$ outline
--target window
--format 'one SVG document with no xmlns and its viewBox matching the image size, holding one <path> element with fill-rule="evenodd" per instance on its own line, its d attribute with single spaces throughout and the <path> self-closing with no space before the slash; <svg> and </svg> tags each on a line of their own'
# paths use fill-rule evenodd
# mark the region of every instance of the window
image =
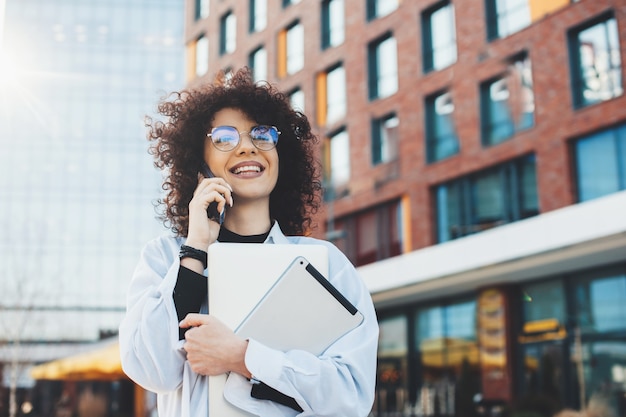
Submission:
<svg viewBox="0 0 626 417">
<path fill-rule="evenodd" d="M 408 357 L 409 352 L 408 321 L 406 315 L 397 315 L 379 319 L 380 336 L 378 346 L 378 357 L 376 391 L 376 398 L 377 410 L 387 413 L 397 412 L 399 416 L 407 404 L 402 401 L 397 401 L 398 398 L 408 398 L 408 381 L 409 372 Z"/>
<path fill-rule="evenodd" d="M 317 105 L 318 123 L 320 126 L 332 124 L 342 119 L 346 113 L 346 88 L 345 71 L 342 65 L 338 65 L 327 71 L 318 75 L 317 80 Z"/>
<path fill-rule="evenodd" d="M 510 138 L 518 132 L 528 129 L 534 125 L 534 97 L 532 75 L 530 63 L 530 59 L 525 56 L 513 60 L 509 66 L 507 73 L 504 77 L 489 81 L 481 85 L 481 111 L 483 144 L 487 146 L 498 144 Z"/>
<path fill-rule="evenodd" d="M 329 136 L 324 143 L 324 180 L 327 190 L 327 197 L 333 198 L 335 190 L 340 188 L 346 186 L 350 178 L 350 149 L 348 132 L 344 129 L 341 130 Z"/>
<path fill-rule="evenodd" d="M 296 88 L 289 93 L 289 100 L 291 105 L 294 110 L 304 113 L 305 109 L 305 101 L 304 92 L 300 88 Z"/>
<path fill-rule="evenodd" d="M 575 107 L 581 107 L 605 101 L 621 95 L 623 91 L 619 38 L 616 20 L 613 16 L 606 16 L 600 21 L 594 21 L 593 25 L 574 30 L 569 33 L 569 41 L 572 64 L 572 85 Z"/>
<path fill-rule="evenodd" d="M 360 266 L 398 255 L 402 252 L 403 235 L 402 230 L 402 206 L 400 200 L 394 200 L 352 215 L 336 219 L 335 223 L 336 229 L 343 232 L 341 236 L 335 243 L 348 257 L 356 266 Z"/>
<path fill-rule="evenodd" d="M 199 77 L 203 75 L 208 71 L 209 59 L 209 49 L 208 38 L 202 34 L 197 40 L 195 44 L 195 76 Z"/>
<path fill-rule="evenodd" d="M 345 34 L 344 19 L 344 0 L 324 0 L 322 3 L 321 21 L 322 27 L 321 33 L 322 37 L 321 42 L 322 49 L 325 49 L 337 46 L 343 43 Z"/>
<path fill-rule="evenodd" d="M 220 23 L 220 55 L 231 53 L 236 49 L 236 16 L 232 12 L 228 12 L 221 18 Z"/>
<path fill-rule="evenodd" d="M 266 28 L 267 22 L 267 0 L 250 0 L 250 11 L 249 32 L 257 32 L 261 31 Z"/>
<path fill-rule="evenodd" d="M 445 92 L 431 96 L 426 99 L 426 106 L 425 110 L 426 120 L 426 136 L 427 162 L 432 163 L 449 157 L 459 152 L 459 142 L 454 123 L 454 106 L 450 92 Z"/>
<path fill-rule="evenodd" d="M 582 138 L 574 142 L 574 150 L 576 165 L 576 177 L 578 193 L 578 198 L 580 202 L 586 201 L 626 189 L 626 123 L 614 128 L 605 130 Z"/>
<path fill-rule="evenodd" d="M 210 6 L 209 4 L 209 0 L 195 0 L 195 20 L 206 19 L 209 15 Z"/>
<path fill-rule="evenodd" d="M 539 214 L 536 180 L 536 167 L 534 154 L 439 185 L 434 190 L 436 205 L 438 242 L 444 242 L 533 216 Z"/>
<path fill-rule="evenodd" d="M 624 391 L 622 384 L 625 367 L 622 353 L 626 347 L 626 264 L 620 263 L 599 268 L 581 271 L 562 277 L 523 285 L 521 289 L 525 300 L 522 304 L 524 338 L 528 340 L 520 346 L 519 364 L 523 371 L 520 380 L 519 392 L 531 401 L 538 401 L 549 392 L 554 399 L 555 408 L 567 407 L 567 398 L 570 398 L 569 406 L 589 400 L 589 393 L 602 392 L 607 383 L 616 386 L 617 395 L 623 395 Z M 607 415 L 620 415 L 622 409 L 619 402 L 608 401 L 604 403 Z M 580 372 L 581 382 L 569 384 L 568 371 Z M 571 363 L 577 351 L 582 353 L 581 360 L 575 362 L 576 370 Z M 586 388 L 587 397 L 580 397 L 586 392 L 579 389 L 583 383 Z M 600 357 L 602 366 L 597 365 Z"/>
<path fill-rule="evenodd" d="M 418 369 L 414 373 L 418 374 L 415 405 L 418 415 L 432 415 L 435 402 L 441 416 L 457 416 L 464 415 L 463 411 L 474 407 L 472 399 L 480 390 L 481 383 L 480 376 L 481 371 L 477 359 L 479 355 L 476 330 L 477 326 L 476 300 L 459 300 L 453 304 L 424 306 L 418 309 L 414 316 L 414 346 Z"/>
<path fill-rule="evenodd" d="M 304 33 L 302 24 L 298 22 L 287 29 L 287 33 L 286 64 L 287 74 L 294 74 L 303 68 L 304 62 Z"/>
<path fill-rule="evenodd" d="M 372 121 L 372 164 L 375 165 L 396 160 L 398 155 L 398 145 L 399 137 L 398 130 L 399 120 L 395 113 Z"/>
<path fill-rule="evenodd" d="M 278 76 L 283 77 L 290 74 L 293 74 L 301 70 L 304 64 L 304 36 L 303 27 L 299 22 L 295 22 L 286 29 L 279 32 L 278 37 Z"/>
<path fill-rule="evenodd" d="M 578 321 L 583 334 L 593 334 L 617 332 L 622 332 L 626 330 L 626 270 L 622 267 L 610 267 L 580 274 L 574 281 L 574 296 L 575 308 L 578 313 Z"/>
<path fill-rule="evenodd" d="M 249 57 L 249 66 L 253 73 L 253 78 L 255 82 L 263 81 L 267 81 L 267 53 L 264 47 L 261 46 L 252 52 Z"/>
<path fill-rule="evenodd" d="M 530 9 L 528 0 L 487 0 L 486 6 L 487 20 L 487 36 L 489 40 L 506 37 L 528 26 L 531 22 Z"/>
<path fill-rule="evenodd" d="M 457 58 L 457 54 L 455 24 L 454 9 L 452 4 L 448 3 L 424 13 L 422 19 L 422 33 L 424 55 L 423 59 L 424 65 L 424 72 L 442 69 L 454 63 Z"/>
<path fill-rule="evenodd" d="M 367 0 L 367 20 L 373 20 L 385 16 L 396 10 L 398 6 L 399 0 Z"/>
<path fill-rule="evenodd" d="M 283 8 L 288 7 L 290 5 L 300 3 L 301 0 L 282 0 L 282 2 Z"/>
<path fill-rule="evenodd" d="M 369 44 L 368 48 L 369 64 L 369 98 L 372 99 L 388 97 L 396 92 L 398 87 L 397 56 L 396 40 L 390 33 L 383 38 Z"/>
</svg>

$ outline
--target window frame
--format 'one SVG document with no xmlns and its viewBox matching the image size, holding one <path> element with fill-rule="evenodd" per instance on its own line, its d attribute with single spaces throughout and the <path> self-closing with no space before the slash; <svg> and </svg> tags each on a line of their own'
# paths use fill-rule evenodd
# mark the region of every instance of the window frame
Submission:
<svg viewBox="0 0 626 417">
<path fill-rule="evenodd" d="M 371 122 L 371 164 L 375 166 L 396 161 L 398 158 L 399 134 L 399 118 L 395 111 L 386 114 L 381 117 L 373 118 Z M 385 136 L 383 132 L 385 128 L 385 124 L 394 119 L 397 119 L 396 133 L 395 138 L 387 138 L 385 141 Z M 390 149 L 389 156 L 385 158 L 383 150 L 385 146 Z"/>
<path fill-rule="evenodd" d="M 345 0 L 323 0 L 321 6 L 321 49 L 324 50 L 341 45 L 345 40 Z M 339 4 L 340 2 L 342 13 L 340 18 L 335 17 L 331 12 L 331 4 Z M 334 20 L 338 18 L 341 22 L 340 40 L 333 42 L 333 34 L 337 34 L 337 28 L 340 26 L 335 24 L 338 23 Z"/>
<path fill-rule="evenodd" d="M 509 161 L 433 186 L 432 191 L 435 214 L 435 224 L 436 242 L 441 243 L 521 220 L 538 215 L 541 211 L 539 207 L 536 158 L 535 154 L 527 154 Z M 498 194 L 495 196 L 500 199 L 502 209 L 500 216 L 491 219 L 484 217 L 480 218 L 478 211 L 479 205 L 477 181 L 490 178 L 490 174 L 499 180 Z M 533 165 L 534 195 L 534 210 L 525 207 L 524 183 L 527 166 L 530 161 Z M 447 213 L 450 203 L 441 208 L 441 202 L 445 203 L 450 199 L 457 202 L 453 206 L 458 208 L 456 214 L 458 225 L 449 224 L 450 217 Z M 459 233 L 452 234 L 453 226 L 459 227 Z M 441 200 L 445 191 L 445 202 Z M 446 191 L 453 188 L 452 192 Z"/>
<path fill-rule="evenodd" d="M 521 26 L 516 29 L 509 31 L 501 31 L 500 20 L 502 16 L 508 16 L 510 13 L 510 9 L 505 11 L 509 13 L 499 13 L 497 6 L 497 0 L 487 0 L 485 6 L 485 13 L 487 36 L 487 41 L 489 42 L 512 35 L 528 27 L 532 22 L 530 16 L 530 3 L 526 0 L 526 3 L 529 15 L 528 22 L 523 26 Z M 507 3 L 515 0 L 505 0 Z"/>
<path fill-rule="evenodd" d="M 381 11 L 379 6 L 382 1 L 390 1 L 388 0 L 367 0 L 366 7 L 366 21 L 372 21 L 376 19 L 381 18 L 390 14 L 397 10 L 400 5 L 400 0 L 392 0 L 396 2 L 394 7 L 386 11 Z"/>
<path fill-rule="evenodd" d="M 220 56 L 232 53 L 236 50 L 236 36 L 237 26 L 236 17 L 232 10 L 229 10 L 220 17 L 220 37 L 219 52 Z M 232 40 L 229 31 L 232 24 L 234 26 L 232 34 Z"/>
<path fill-rule="evenodd" d="M 194 0 L 194 20 L 197 21 L 204 19 L 208 17 L 210 13 L 210 0 Z"/>
<path fill-rule="evenodd" d="M 534 84 L 532 74 L 532 63 L 527 53 L 524 51 L 515 55 L 508 60 L 508 67 L 507 71 L 480 83 L 480 107 L 481 141 L 484 147 L 494 146 L 512 139 L 518 134 L 535 127 L 535 107 Z M 507 95 L 499 100 L 493 100 L 494 94 L 493 90 L 499 82 L 504 87 L 498 94 Z M 525 104 L 524 97 L 531 101 L 532 113 L 524 112 Z M 516 98 L 522 98 L 522 105 L 520 109 L 510 105 L 517 102 Z M 530 70 L 529 79 L 524 79 L 524 73 L 526 62 Z M 522 92 L 527 86 L 531 92 L 523 96 Z M 529 81 L 531 85 L 525 86 L 525 81 Z M 516 75 L 520 75 L 519 80 L 514 79 Z M 520 114 L 512 114 L 516 109 Z M 521 72 L 518 63 L 522 63 Z M 531 118 L 524 117 L 529 114 Z"/>
<path fill-rule="evenodd" d="M 428 73 L 434 71 L 441 70 L 448 67 L 456 62 L 458 56 L 456 30 L 456 19 L 454 5 L 448 0 L 446 0 L 426 10 L 422 14 L 422 46 L 423 72 Z M 434 14 L 446 8 L 450 8 L 452 24 L 454 32 L 449 40 L 453 41 L 454 51 L 454 58 L 448 63 L 441 67 L 436 67 L 435 62 L 436 49 L 434 43 L 432 18 Z"/>
<path fill-rule="evenodd" d="M 260 45 L 251 51 L 248 56 L 248 65 L 252 71 L 253 78 L 255 82 L 266 81 L 268 72 L 267 51 L 264 45 Z M 264 59 L 265 64 L 264 65 L 264 77 L 260 77 L 258 73 L 258 69 L 256 64 L 257 54 L 262 52 L 265 54 Z"/>
<path fill-rule="evenodd" d="M 267 26 L 267 0 L 249 0 L 249 22 L 248 29 L 249 33 L 255 33 L 263 31 Z M 259 2 L 264 2 L 264 14 L 262 15 L 259 14 Z"/>
<path fill-rule="evenodd" d="M 626 123 L 622 123 L 608 128 L 599 130 L 590 134 L 580 137 L 572 141 L 571 146 L 571 152 L 573 164 L 573 181 L 575 185 L 577 202 L 583 202 L 621 191 L 626 190 L 626 157 L 619 158 L 622 155 L 626 155 Z M 597 184 L 597 177 L 591 178 L 587 175 L 581 172 L 581 158 L 582 152 L 578 151 L 582 143 L 593 144 L 603 141 L 610 141 L 614 150 L 615 162 L 615 169 L 617 176 L 615 180 L 617 188 L 612 190 L 607 193 L 597 193 L 596 189 L 589 189 L 584 192 L 590 196 L 583 199 L 583 181 L 585 180 Z M 591 157 L 590 165 L 595 165 L 596 158 Z M 608 165 L 608 160 L 601 166 L 604 170 Z M 588 150 L 585 154 L 589 154 Z"/>
<path fill-rule="evenodd" d="M 441 161 L 456 155 L 460 153 L 460 143 L 456 128 L 454 113 L 455 112 L 452 94 L 449 90 L 442 90 L 426 97 L 425 102 L 425 133 L 426 155 L 426 162 L 429 164 Z M 444 115 L 437 112 L 437 100 L 447 95 L 450 96 L 450 100 L 452 104 L 452 109 L 449 116 L 453 134 L 438 134 L 437 129 L 438 124 L 436 120 Z M 439 145 L 448 141 L 454 140 L 454 150 L 444 155 L 438 155 Z"/>
<path fill-rule="evenodd" d="M 318 73 L 316 80 L 317 92 L 316 97 L 317 109 L 317 119 L 318 125 L 323 126 L 333 125 L 344 119 L 347 112 L 347 94 L 346 87 L 347 83 L 346 72 L 343 62 L 338 62 L 322 72 Z M 328 77 L 332 74 L 340 69 L 343 77 L 343 82 L 341 83 L 344 87 L 341 89 L 329 89 Z M 330 100 L 334 95 L 337 95 L 337 100 Z M 329 110 L 337 110 L 336 114 Z"/>
<path fill-rule="evenodd" d="M 587 21 L 580 25 L 568 30 L 567 35 L 570 63 L 570 77 L 572 96 L 572 104 L 574 109 L 580 109 L 597 104 L 622 96 L 624 93 L 624 84 L 620 85 L 621 93 L 613 96 L 605 100 L 601 100 L 585 103 L 584 94 L 585 77 L 583 73 L 582 57 L 580 51 L 580 44 L 579 35 L 586 30 L 598 25 L 606 25 L 609 21 L 613 20 L 618 31 L 617 35 L 618 41 L 617 49 L 618 53 L 621 51 L 618 23 L 614 13 L 611 11 L 601 14 Z M 618 55 L 620 60 L 620 65 L 619 69 L 620 75 L 619 80 L 621 83 L 624 76 L 624 66 L 621 60 L 621 56 Z M 608 72 L 615 69 L 609 60 L 609 65 Z M 606 37 L 607 43 L 609 37 Z"/>
<path fill-rule="evenodd" d="M 397 93 L 399 85 L 398 74 L 398 58 L 397 41 L 392 32 L 387 32 L 378 38 L 367 44 L 368 52 L 368 97 L 370 101 L 389 97 Z M 381 67 L 380 57 L 381 53 L 381 46 L 390 41 L 393 41 L 393 47 L 395 55 L 395 87 L 393 91 L 385 92 L 381 92 L 381 83 L 386 80 L 391 79 Z"/>
</svg>

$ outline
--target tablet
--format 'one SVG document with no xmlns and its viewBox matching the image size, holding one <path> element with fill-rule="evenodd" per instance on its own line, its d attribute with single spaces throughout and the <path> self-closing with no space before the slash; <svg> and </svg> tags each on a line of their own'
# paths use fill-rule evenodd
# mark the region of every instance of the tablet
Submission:
<svg viewBox="0 0 626 417">
<path fill-rule="evenodd" d="M 359 325 L 364 320 L 362 315 L 304 256 L 298 256 L 294 260 L 237 329 L 236 333 L 244 338 L 252 338 L 272 348 L 284 351 L 295 349 L 305 350 L 318 356 L 335 341 L 346 333 Z"/>
</svg>

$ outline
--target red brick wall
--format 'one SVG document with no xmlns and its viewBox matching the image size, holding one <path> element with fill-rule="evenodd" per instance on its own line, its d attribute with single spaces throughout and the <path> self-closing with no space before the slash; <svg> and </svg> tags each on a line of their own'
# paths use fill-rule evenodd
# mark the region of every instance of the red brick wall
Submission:
<svg viewBox="0 0 626 417">
<path fill-rule="evenodd" d="M 192 7 L 188 7 L 187 40 L 193 40 L 204 29 L 210 38 L 210 75 L 220 68 L 246 66 L 248 53 L 263 43 L 268 51 L 268 77 L 286 91 L 298 85 L 305 92 L 306 112 L 315 125 L 315 74 L 342 60 L 346 70 L 348 101 L 348 115 L 343 123 L 325 127 L 315 126 L 321 136 L 343 125 L 347 127 L 352 148 L 350 194 L 334 203 L 335 216 L 342 216 L 400 196 L 408 196 L 412 210 L 410 230 L 414 250 L 435 243 L 430 188 L 434 185 L 531 152 L 536 153 L 540 211 L 544 213 L 575 203 L 568 140 L 626 120 L 626 96 L 575 111 L 572 104 L 567 30 L 608 10 L 613 10 L 618 23 L 622 52 L 622 67 L 626 67 L 626 3 L 622 0 L 583 0 L 565 7 L 506 38 L 486 42 L 485 0 L 454 0 L 457 37 L 457 62 L 448 68 L 428 74 L 422 72 L 421 13 L 438 2 L 430 0 L 403 0 L 394 13 L 371 22 L 366 21 L 365 0 L 345 0 L 346 16 L 346 39 L 342 45 L 323 52 L 320 47 L 320 1 L 306 0 L 283 9 L 281 0 L 268 0 L 268 25 L 264 31 L 250 35 L 248 29 L 248 1 L 223 0 L 211 2 L 211 16 L 205 21 L 192 23 Z M 479 88 L 481 82 L 503 73 L 508 58 L 525 50 L 531 60 L 536 108 L 535 126 L 496 146 L 483 148 L 480 135 Z M 426 164 L 424 140 L 424 97 L 443 89 L 451 90 L 455 106 L 455 121 L 461 149 L 459 155 L 431 165 Z M 367 93 L 367 44 L 391 30 L 398 44 L 399 92 L 390 97 L 370 102 Z M 386 167 L 371 167 L 370 144 L 371 118 L 383 116 L 394 110 L 400 119 L 400 177 L 376 188 L 374 184 Z M 278 32 L 298 18 L 304 26 L 306 43 L 304 70 L 280 80 L 276 79 L 276 39 Z M 238 18 L 237 52 L 218 58 L 219 34 L 219 18 L 228 9 L 233 9 Z M 323 236 L 325 212 L 321 210 L 316 235 Z M 211 79 L 208 75 L 190 85 Z"/>
</svg>

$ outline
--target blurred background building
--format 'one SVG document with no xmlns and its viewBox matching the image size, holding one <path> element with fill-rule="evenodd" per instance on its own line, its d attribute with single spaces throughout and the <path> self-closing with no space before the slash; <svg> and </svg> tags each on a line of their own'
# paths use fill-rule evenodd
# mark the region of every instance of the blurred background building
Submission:
<svg viewBox="0 0 626 417">
<path fill-rule="evenodd" d="M 47 289 L 40 305 L 80 307 L 66 313 L 56 310 L 43 313 L 68 334 L 55 340 L 93 339 L 117 326 L 123 293 L 139 247 L 161 228 L 155 221 L 148 202 L 158 197 L 158 175 L 150 168 L 140 116 L 153 111 L 157 92 L 210 82 L 217 71 L 250 66 L 257 80 L 275 82 L 310 119 L 319 137 L 325 184 L 325 203 L 313 235 L 333 240 L 357 265 L 375 300 L 381 328 L 375 416 L 551 416 L 560 409 L 605 405 L 618 416 L 626 415 L 626 105 L 623 63 L 626 56 L 626 6 L 622 0 L 266 0 L 188 0 L 184 2 L 98 2 L 91 4 L 8 0 L 3 45 L 11 32 L 41 48 L 29 56 L 38 71 L 51 72 L 60 66 L 73 75 L 42 84 L 43 92 L 55 87 L 52 109 L 25 99 L 31 95 L 3 92 L 23 85 L 4 75 L 0 136 L 6 150 L 1 156 L 3 228 L 1 285 L 16 284 L 18 273 Z M 85 111 L 99 101 L 83 95 L 99 88 L 62 82 L 83 82 L 78 67 L 89 64 L 97 74 L 109 66 L 133 67 L 138 51 L 119 61 L 59 55 L 56 28 L 43 17 L 58 15 L 76 40 L 81 31 L 99 33 L 100 17 L 129 6 L 110 26 L 155 35 L 161 44 L 141 51 L 165 59 L 151 66 L 144 57 L 117 98 L 141 89 L 148 100 L 123 110 L 131 100 L 121 99 L 116 106 Z M 69 101 L 81 103 L 71 114 L 61 113 Z M 83 29 L 76 18 L 83 15 L 93 19 Z M 18 117 L 21 98 L 31 113 Z M 99 319 L 77 320 L 77 311 Z M 164 47 L 165 32 L 173 37 L 173 45 Z M 110 128 L 125 118 L 131 120 L 122 128 Z M 145 407 L 137 407 L 133 415 L 146 415 Z M 92 156 L 87 163 L 76 150 Z M 70 129 L 59 137 L 49 132 Z"/>
<path fill-rule="evenodd" d="M 381 325 L 377 394 L 374 415 L 463 416 L 500 412 L 548 416 L 565 407 L 582 408 L 601 394 L 617 415 L 626 415 L 626 105 L 623 64 L 626 48 L 626 6 L 622 0 L 338 0 L 298 1 L 294 0 L 206 1 L 186 2 L 187 84 L 194 86 L 210 80 L 218 70 L 233 70 L 249 64 L 258 80 L 274 81 L 310 119 L 322 140 L 320 151 L 324 166 L 326 206 L 314 235 L 332 238 L 358 267 L 373 294 Z"/>
<path fill-rule="evenodd" d="M 0 392 L 0 416 L 8 415 L 10 386 L 19 386 L 19 403 L 38 414 L 57 406 L 61 413 L 68 405 L 56 404 L 62 395 L 66 403 L 77 395 L 59 382 L 51 391 L 41 392 L 37 403 L 24 397 L 34 382 L 28 372 L 30 365 L 94 348 L 93 342 L 115 335 L 125 307 L 125 291 L 143 244 L 166 229 L 155 218 L 153 203 L 160 195 L 161 178 L 148 154 L 144 116 L 154 114 L 159 97 L 184 86 L 183 2 L 176 0 L 1 0 L 0 5 L 0 287 L 0 357 L 3 388 Z M 91 394 L 116 388 L 108 384 L 89 387 Z M 106 407 L 120 408 L 110 400 Z"/>
</svg>

